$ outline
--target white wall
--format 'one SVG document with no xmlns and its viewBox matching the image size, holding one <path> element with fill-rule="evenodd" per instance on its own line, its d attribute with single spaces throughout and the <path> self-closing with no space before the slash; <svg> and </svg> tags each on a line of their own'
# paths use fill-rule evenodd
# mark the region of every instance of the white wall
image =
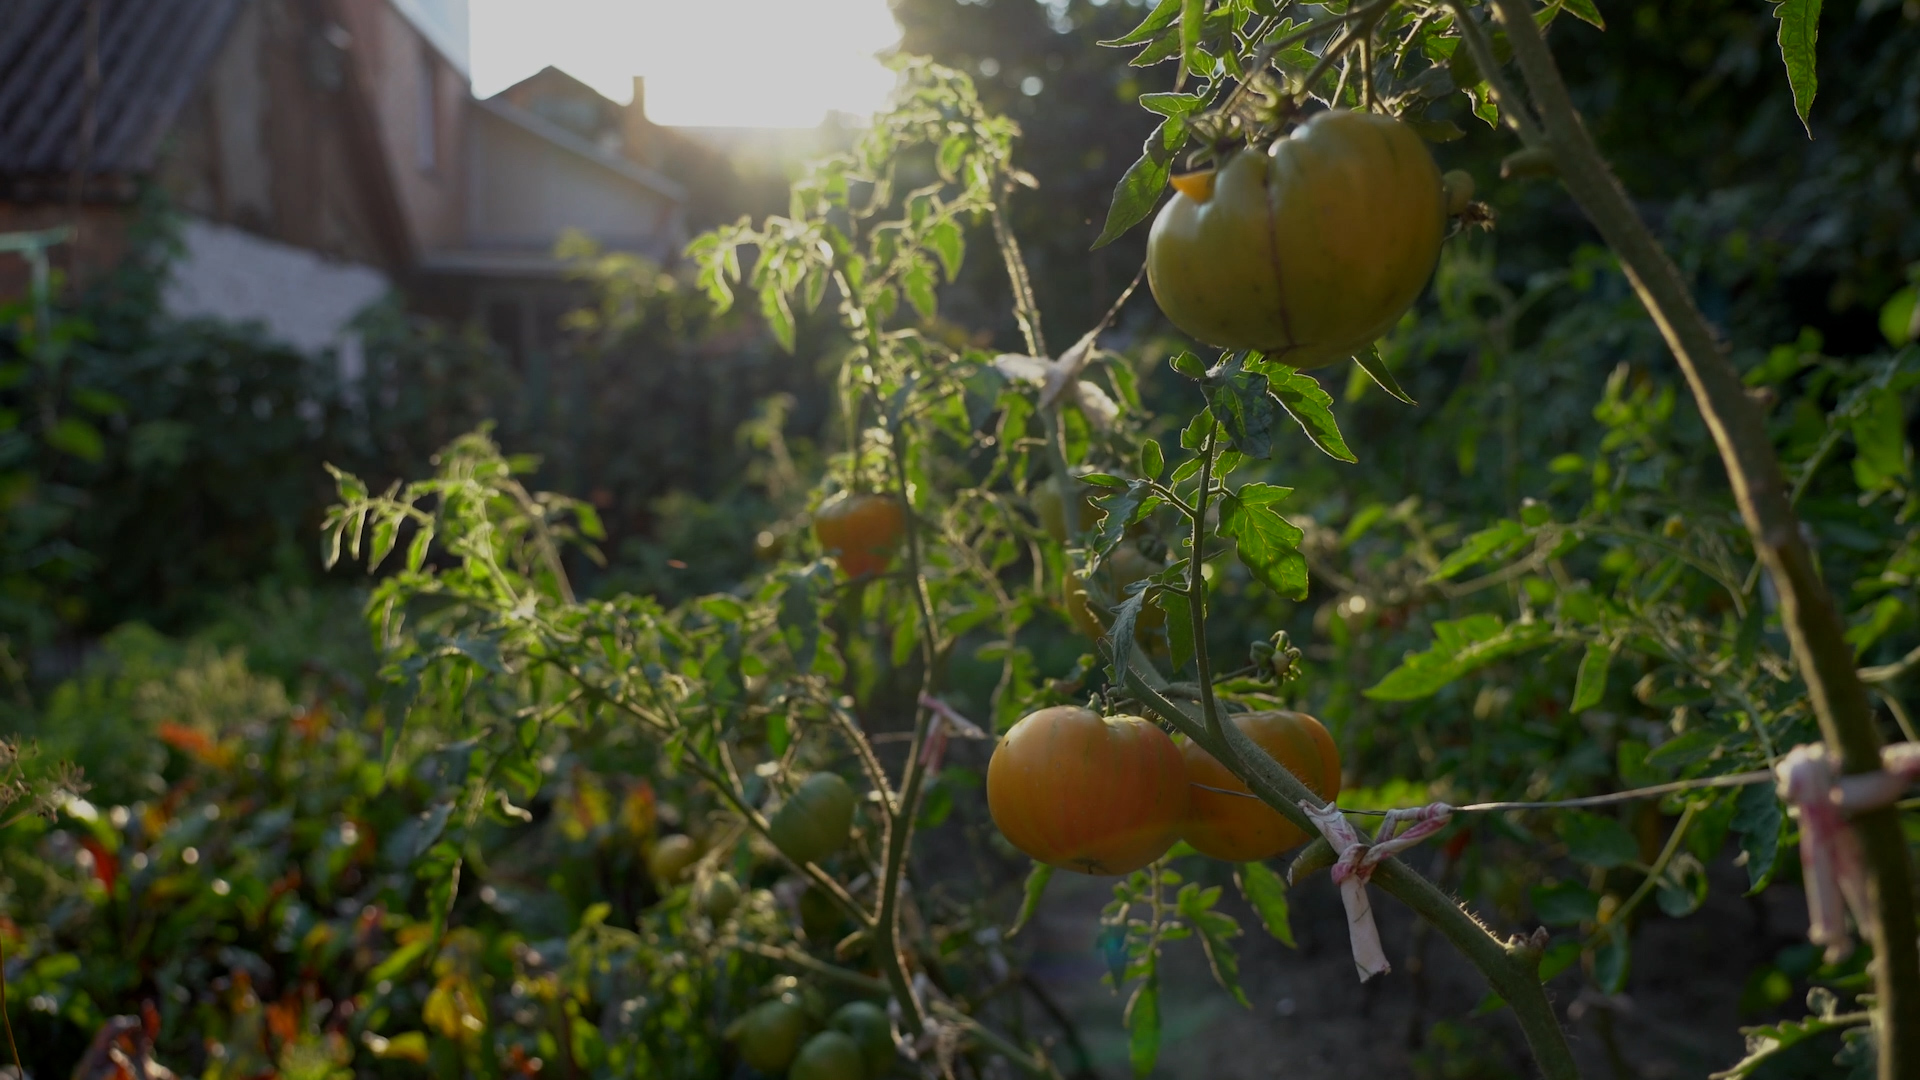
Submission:
<svg viewBox="0 0 1920 1080">
<path fill-rule="evenodd" d="M 359 342 L 346 326 L 356 315 L 391 291 L 391 284 L 384 274 L 368 266 L 329 260 L 304 249 L 284 245 L 241 230 L 191 218 L 182 231 L 184 251 L 173 265 L 162 295 L 163 310 L 176 317 L 208 317 L 234 322 L 260 322 L 273 338 L 313 355 L 331 347 L 339 350 L 344 376 L 358 376 Z"/>
</svg>

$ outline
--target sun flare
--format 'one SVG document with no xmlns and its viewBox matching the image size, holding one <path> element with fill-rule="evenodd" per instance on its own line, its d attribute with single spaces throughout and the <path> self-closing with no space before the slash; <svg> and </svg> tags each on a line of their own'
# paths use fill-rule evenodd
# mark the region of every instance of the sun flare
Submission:
<svg viewBox="0 0 1920 1080">
<path fill-rule="evenodd" d="M 632 75 L 646 76 L 648 115 L 657 123 L 690 126 L 812 127 L 831 110 L 866 115 L 880 107 L 895 78 L 874 55 L 898 42 L 899 31 L 884 0 L 733 0 L 727 4 L 696 0 L 473 0 L 471 11 L 472 73 L 475 93 L 486 97 L 551 63 L 620 102 L 630 100 Z"/>
</svg>

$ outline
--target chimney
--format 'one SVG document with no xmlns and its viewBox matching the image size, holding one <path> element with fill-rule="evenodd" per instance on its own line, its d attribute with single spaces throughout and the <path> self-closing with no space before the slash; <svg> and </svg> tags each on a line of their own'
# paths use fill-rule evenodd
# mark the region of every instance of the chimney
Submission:
<svg viewBox="0 0 1920 1080">
<path fill-rule="evenodd" d="M 633 91 L 632 100 L 625 110 L 622 136 L 626 156 L 638 163 L 650 166 L 657 164 L 653 159 L 656 155 L 656 141 L 652 136 L 653 125 L 646 116 L 645 81 L 644 76 L 634 76 L 632 80 Z"/>
</svg>

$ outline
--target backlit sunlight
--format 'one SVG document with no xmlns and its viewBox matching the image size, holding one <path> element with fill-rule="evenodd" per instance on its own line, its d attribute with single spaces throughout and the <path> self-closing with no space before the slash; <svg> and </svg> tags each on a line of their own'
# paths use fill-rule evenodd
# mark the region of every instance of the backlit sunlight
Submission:
<svg viewBox="0 0 1920 1080">
<path fill-rule="evenodd" d="M 873 55 L 897 42 L 900 32 L 883 0 L 484 0 L 473 0 L 471 8 L 471 62 L 474 93 L 487 97 L 551 63 L 620 102 L 630 100 L 633 75 L 646 76 L 648 117 L 661 124 L 695 126 L 811 127 L 832 110 L 867 115 L 880 106 L 895 77 Z"/>
</svg>

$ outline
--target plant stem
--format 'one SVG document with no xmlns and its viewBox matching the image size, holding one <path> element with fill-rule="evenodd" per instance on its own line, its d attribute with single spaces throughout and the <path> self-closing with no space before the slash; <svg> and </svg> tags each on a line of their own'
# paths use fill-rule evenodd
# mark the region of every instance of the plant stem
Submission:
<svg viewBox="0 0 1920 1080">
<path fill-rule="evenodd" d="M 1578 1080 L 1579 1076 L 1558 1019 L 1538 979 L 1537 955 L 1501 942 L 1440 889 L 1397 859 L 1387 858 L 1377 864 L 1373 881 L 1429 922 L 1479 970 L 1494 990 L 1513 1008 L 1545 1080 Z M 1236 727 L 1228 724 L 1211 734 L 1204 723 L 1167 701 L 1132 664 L 1127 671 L 1126 686 L 1155 712 L 1229 767 L 1256 796 L 1312 835 L 1318 831 L 1300 804 L 1322 806 L 1326 803 Z"/>
<path fill-rule="evenodd" d="M 1203 570 L 1207 512 L 1218 433 L 1218 422 L 1211 422 L 1203 449 L 1192 519 L 1191 548 L 1188 570 L 1187 595 L 1198 685 L 1204 720 L 1208 733 L 1217 741 L 1222 740 L 1222 720 L 1214 694 L 1211 666 L 1206 637 L 1205 616 L 1206 584 Z"/>
<path fill-rule="evenodd" d="M 849 969 L 821 961 L 801 950 L 770 945 L 749 939 L 733 938 L 721 941 L 722 947 L 737 949 L 793 965 L 858 990 L 874 994 L 886 994 L 890 988 L 886 982 Z"/>
<path fill-rule="evenodd" d="M 898 942 L 900 884 L 906 870 L 912 833 L 924 787 L 925 767 L 923 750 L 933 718 L 930 710 L 917 704 L 915 725 L 908 749 L 898 805 L 888 819 L 887 842 L 880 878 L 880 903 L 876 923 L 877 938 L 874 948 L 881 950 L 884 971 L 901 1006 L 903 1023 L 916 1036 L 923 1030 L 922 1008 L 914 995 Z M 937 660 L 936 640 L 937 626 L 924 575 L 919 524 L 909 498 L 902 432 L 891 431 L 890 452 L 897 497 L 901 502 L 906 526 L 906 553 L 910 582 L 921 627 L 922 674 L 920 698 L 933 692 Z"/>
<path fill-rule="evenodd" d="M 1624 903 L 1611 915 L 1610 922 L 1623 925 L 1631 914 L 1654 890 L 1679 850 L 1681 844 L 1694 819 L 1700 803 L 1690 801 L 1672 831 L 1666 843 L 1640 884 Z M 1584 943 L 1589 949 L 1599 945 L 1599 934 Z"/>
<path fill-rule="evenodd" d="M 1609 245 L 1678 362 L 1726 467 L 1731 487 L 1758 554 L 1776 585 L 1782 621 L 1826 742 L 1849 774 L 1879 770 L 1881 744 L 1871 705 L 1855 667 L 1842 622 L 1795 515 L 1763 416 L 1697 306 L 1678 268 L 1653 237 L 1586 131 L 1550 52 L 1523 0 L 1493 0 L 1540 118 L 1539 146 L 1551 152 L 1562 181 Z M 1854 817 L 1869 871 L 1869 925 L 1862 928 L 1876 945 L 1875 977 L 1882 1080 L 1920 1078 L 1920 949 L 1915 949 L 1914 904 L 1907 848 L 1896 810 L 1885 808 Z M 1502 113 L 1525 108 L 1517 99 L 1501 101 Z M 1485 71 L 1498 70 L 1490 50 L 1480 61 Z"/>
<path fill-rule="evenodd" d="M 27 1074 L 24 1069 L 11 1026 L 10 1015 L 6 1002 L 6 988 L 4 947 L 0 944 L 0 1024 L 3 1024 L 8 1045 L 13 1059 L 17 1077 L 21 1080 L 25 1080 Z"/>
</svg>

